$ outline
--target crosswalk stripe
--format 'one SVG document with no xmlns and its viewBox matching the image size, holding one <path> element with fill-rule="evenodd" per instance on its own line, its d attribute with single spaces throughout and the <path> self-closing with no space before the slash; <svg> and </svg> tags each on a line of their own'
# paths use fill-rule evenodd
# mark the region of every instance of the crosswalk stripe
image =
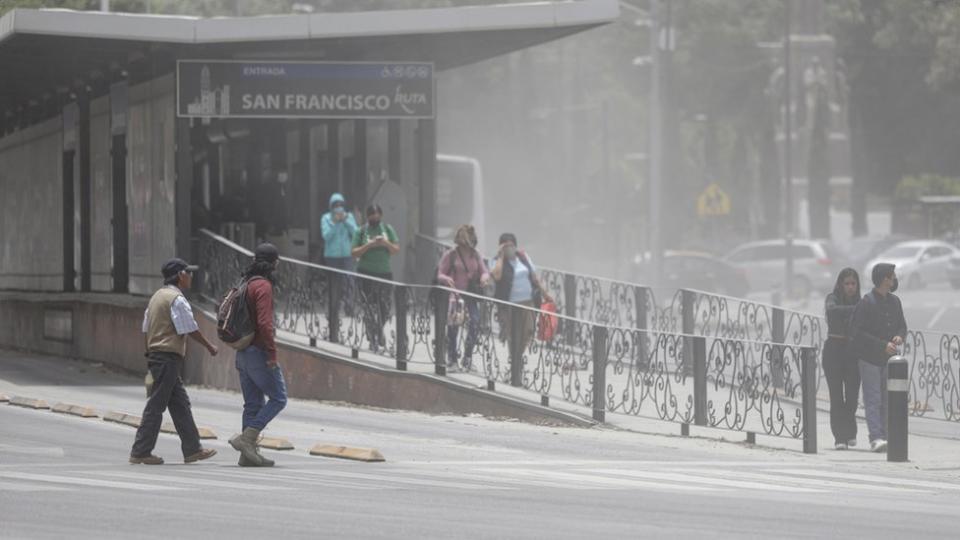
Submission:
<svg viewBox="0 0 960 540">
<path fill-rule="evenodd" d="M 866 475 L 862 474 L 825 471 L 810 471 L 791 469 L 785 469 L 777 472 L 792 475 L 800 475 L 818 477 L 843 479 L 884 484 L 891 484 L 912 486 L 917 487 L 960 491 L 960 484 L 953 484 L 941 482 L 922 480 L 912 480 L 897 478 Z"/>
<path fill-rule="evenodd" d="M 720 467 L 769 467 L 777 463 L 769 461 L 703 460 L 606 460 L 590 459 L 568 460 L 515 460 L 506 459 L 502 460 L 448 460 L 426 461 L 404 461 L 403 466 L 421 466 L 433 468 L 439 466 L 549 466 L 594 467 L 641 465 L 663 466 Z"/>
<path fill-rule="evenodd" d="M 67 476 L 38 474 L 17 472 L 0 472 L 0 477 L 3 477 L 22 480 L 29 480 L 62 484 L 69 484 L 93 487 L 105 487 L 138 491 L 172 491 L 181 490 L 182 488 L 168 486 L 131 483 Z"/>
<path fill-rule="evenodd" d="M 909 493 L 924 493 L 924 491 L 906 488 L 901 488 L 833 481 L 820 478 L 803 478 L 779 474 L 778 471 L 771 471 L 767 474 L 739 471 L 715 470 L 712 474 L 723 476 L 732 476 L 738 479 L 750 479 L 782 484 L 786 483 L 810 486 L 817 488 L 823 488 L 828 487 L 849 490 L 892 492 Z"/>
<path fill-rule="evenodd" d="M 172 483 L 203 487 L 216 487 L 234 489 L 241 489 L 255 491 L 263 490 L 268 491 L 286 488 L 274 484 L 246 483 L 210 479 L 197 477 L 189 478 L 171 475 L 166 473 L 158 474 L 147 474 L 123 472 L 107 471 L 99 474 L 111 477 L 122 478 L 133 480 L 139 480 L 149 482 Z"/>
<path fill-rule="evenodd" d="M 589 471 L 595 473 L 616 476 L 627 476 L 633 478 L 644 478 L 667 481 L 712 485 L 723 487 L 798 493 L 821 493 L 823 490 L 741 480 L 720 478 L 712 478 L 684 473 L 656 472 L 608 469 L 590 469 Z M 701 474 L 709 471 L 696 471 Z"/>
<path fill-rule="evenodd" d="M 538 478 L 552 478 L 568 482 L 574 485 L 595 485 L 607 487 L 624 489 L 631 488 L 643 488 L 647 489 L 710 492 L 715 492 L 720 490 L 711 487 L 690 485 L 668 484 L 638 480 L 630 480 L 602 477 L 593 475 L 531 469 L 499 468 L 484 469 L 492 473 L 517 475 Z"/>
<path fill-rule="evenodd" d="M 605 489 L 599 486 L 572 485 L 568 482 L 564 482 L 544 480 L 512 478 L 501 476 L 484 475 L 480 473 L 475 473 L 460 471 L 448 471 L 414 470 L 400 471 L 393 470 L 394 473 L 424 475 L 435 477 L 450 478 L 474 482 L 493 482 L 528 487 L 543 487 L 557 489 L 590 490 Z"/>
<path fill-rule="evenodd" d="M 368 480 L 389 483 L 395 483 L 436 487 L 459 489 L 484 490 L 509 489 L 514 489 L 509 487 L 486 485 L 474 483 L 439 480 L 431 480 L 382 474 L 373 474 L 349 472 L 345 471 L 323 470 L 325 471 L 301 471 L 302 474 L 307 474 L 319 477 L 327 477 L 331 476 L 340 478 L 344 478 Z"/>
<path fill-rule="evenodd" d="M 292 474 L 285 474 L 282 469 L 273 468 L 257 469 L 236 467 L 238 468 L 210 469 L 198 470 L 197 474 L 229 479 L 229 480 L 248 479 L 276 484 L 283 482 L 300 485 L 315 486 L 319 483 L 315 479 L 304 478 L 300 471 L 288 471 Z M 377 486 L 361 485 L 354 483 L 326 479 L 322 482 L 325 487 L 338 487 L 354 489 L 381 489 Z"/>
<path fill-rule="evenodd" d="M 55 486 L 31 483 L 23 483 L 11 481 L 10 480 L 0 483 L 0 492 L 4 491 L 19 492 L 46 491 L 67 491 L 71 489 L 63 486 Z"/>
</svg>

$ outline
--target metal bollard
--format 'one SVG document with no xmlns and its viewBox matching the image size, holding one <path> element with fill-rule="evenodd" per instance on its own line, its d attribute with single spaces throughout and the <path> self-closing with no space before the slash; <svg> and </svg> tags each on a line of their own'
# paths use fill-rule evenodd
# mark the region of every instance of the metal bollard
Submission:
<svg viewBox="0 0 960 540">
<path fill-rule="evenodd" d="M 900 355 L 889 358 L 887 389 L 888 394 L 887 421 L 888 440 L 887 453 L 887 461 L 892 462 L 908 462 L 908 414 L 909 368 L 907 359 Z"/>
</svg>

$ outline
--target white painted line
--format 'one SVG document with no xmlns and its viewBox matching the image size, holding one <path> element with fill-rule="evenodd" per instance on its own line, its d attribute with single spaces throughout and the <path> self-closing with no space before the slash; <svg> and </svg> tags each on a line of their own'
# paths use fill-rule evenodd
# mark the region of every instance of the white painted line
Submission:
<svg viewBox="0 0 960 540">
<path fill-rule="evenodd" d="M 294 485 L 304 485 L 313 488 L 320 486 L 327 488 L 331 487 L 364 490 L 376 490 L 385 489 L 381 486 L 364 484 L 358 484 L 354 482 L 338 481 L 327 478 L 320 480 L 305 477 L 298 471 L 287 471 L 297 476 L 282 473 L 276 468 L 265 468 L 238 467 L 234 468 L 226 468 L 222 470 L 212 470 L 207 468 L 195 474 L 209 475 L 231 480 L 252 479 L 258 481 L 265 481 L 273 484 L 284 482 Z"/>
<path fill-rule="evenodd" d="M 27 455 L 37 457 L 41 456 L 48 457 L 65 457 L 65 450 L 61 447 L 48 447 L 26 446 L 17 446 L 0 444 L 0 455 L 5 454 L 14 454 Z"/>
<path fill-rule="evenodd" d="M 804 486 L 810 486 L 816 489 L 821 488 L 836 488 L 842 490 L 851 490 L 908 493 L 927 493 L 926 491 L 902 488 L 832 481 L 819 478 L 802 478 L 782 474 L 776 469 L 763 474 L 743 471 L 721 470 L 705 471 L 714 475 L 730 477 L 737 479 L 747 479 L 784 484 L 786 483 Z"/>
<path fill-rule="evenodd" d="M 692 483 L 718 486 L 728 488 L 734 488 L 773 491 L 797 493 L 821 493 L 823 490 L 749 481 L 732 479 L 721 479 L 680 473 L 637 471 L 610 469 L 592 469 L 588 472 L 616 476 L 625 476 L 635 478 L 643 478 L 683 483 Z"/>
<path fill-rule="evenodd" d="M 394 473 L 424 475 L 435 477 L 470 481 L 487 482 L 492 482 L 515 485 L 523 487 L 543 487 L 553 489 L 588 490 L 607 489 L 599 486 L 572 485 L 568 482 L 529 479 L 523 478 L 510 478 L 502 476 L 496 476 L 489 474 L 475 473 L 455 471 L 435 471 L 429 470 L 405 471 L 390 470 Z"/>
<path fill-rule="evenodd" d="M 68 484 L 95 487 L 105 487 L 119 489 L 124 489 L 138 491 L 174 491 L 181 490 L 181 488 L 159 485 L 138 484 L 67 476 L 11 472 L 0 472 L 0 477 L 12 478 L 22 480 L 29 480 L 62 484 Z"/>
<path fill-rule="evenodd" d="M 31 484 L 14 482 L 8 480 L 0 484 L 0 492 L 8 491 L 11 492 L 35 492 L 58 491 L 69 491 L 71 488 L 59 486 L 55 486 L 40 484 Z"/>
<path fill-rule="evenodd" d="M 944 314 L 947 310 L 947 306 L 942 306 L 933 316 L 927 324 L 925 328 L 933 328 L 939 320 Z"/>
<path fill-rule="evenodd" d="M 609 488 L 626 489 L 639 489 L 691 491 L 700 492 L 715 492 L 720 490 L 711 487 L 659 483 L 640 480 L 630 480 L 602 477 L 594 475 L 569 473 L 532 469 L 492 469 L 484 469 L 490 473 L 518 475 L 536 478 L 557 479 L 573 484 L 601 486 Z"/>
<path fill-rule="evenodd" d="M 482 490 L 494 490 L 513 489 L 508 487 L 438 480 L 433 480 L 378 474 L 355 473 L 351 472 L 327 470 L 325 471 L 301 471 L 299 472 L 323 478 L 331 476 L 338 478 L 345 478 L 363 480 L 370 480 L 385 483 L 395 483 L 455 489 Z M 381 483 L 380 487 L 384 487 Z"/>
<path fill-rule="evenodd" d="M 289 489 L 275 485 L 265 485 L 258 483 L 244 483 L 201 478 L 189 478 L 167 474 L 147 474 L 124 472 L 107 471 L 98 474 L 106 476 L 148 482 L 183 484 L 187 485 L 205 487 L 236 489 L 241 489 L 255 491 L 268 491 Z"/>
<path fill-rule="evenodd" d="M 778 472 L 791 475 L 798 475 L 844 479 L 884 484 L 902 485 L 927 488 L 960 491 L 960 484 L 954 484 L 941 482 L 922 480 L 915 480 L 851 473 L 820 471 L 811 471 L 787 469 Z"/>
<path fill-rule="evenodd" d="M 769 460 L 764 461 L 730 460 L 631 460 L 551 460 L 547 459 L 537 460 L 521 460 L 505 459 L 497 460 L 403 461 L 402 466 L 424 466 L 433 467 L 450 465 L 455 466 L 467 466 L 471 465 L 484 466 L 561 466 L 586 467 L 595 466 L 599 467 L 608 466 L 647 465 L 666 466 L 747 467 L 771 467 L 785 464 L 781 462 Z M 793 467 L 803 467 L 805 464 L 797 464 Z M 396 465 L 400 462 L 392 462 Z"/>
</svg>

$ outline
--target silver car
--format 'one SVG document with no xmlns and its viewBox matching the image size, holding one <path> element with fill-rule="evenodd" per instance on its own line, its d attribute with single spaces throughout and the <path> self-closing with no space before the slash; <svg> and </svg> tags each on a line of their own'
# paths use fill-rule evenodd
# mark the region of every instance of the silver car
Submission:
<svg viewBox="0 0 960 540">
<path fill-rule="evenodd" d="M 867 263 L 862 281 L 869 284 L 873 266 L 878 263 L 883 262 L 895 264 L 899 281 L 907 288 L 912 289 L 920 288 L 928 284 L 941 283 L 947 282 L 951 258 L 960 257 L 960 250 L 948 243 L 937 240 L 916 240 L 896 244 Z"/>
<path fill-rule="evenodd" d="M 751 291 L 766 291 L 783 288 L 787 253 L 785 240 L 769 240 L 746 243 L 733 250 L 724 258 L 731 264 L 743 270 L 747 277 Z M 834 251 L 829 242 L 823 240 L 793 239 L 792 251 L 794 264 L 794 297 L 805 298 L 815 291 L 825 293 L 833 290 L 839 265 L 834 256 Z"/>
</svg>

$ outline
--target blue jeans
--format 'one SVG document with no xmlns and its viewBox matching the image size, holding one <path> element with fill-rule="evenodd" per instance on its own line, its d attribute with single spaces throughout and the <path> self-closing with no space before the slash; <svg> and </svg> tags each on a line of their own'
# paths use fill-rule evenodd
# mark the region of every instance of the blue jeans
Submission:
<svg viewBox="0 0 960 540">
<path fill-rule="evenodd" d="M 887 418 L 887 366 L 879 366 L 860 360 L 859 364 L 862 386 L 864 407 L 870 442 L 880 439 L 887 440 L 886 424 Z"/>
<path fill-rule="evenodd" d="M 236 367 L 239 373 L 240 385 L 244 400 L 242 427 L 263 430 L 271 420 L 277 416 L 287 403 L 287 396 L 284 378 L 279 366 L 270 368 L 266 365 L 268 358 L 267 353 L 254 346 L 250 346 L 236 353 Z M 270 400 L 265 402 L 265 396 Z"/>
</svg>

